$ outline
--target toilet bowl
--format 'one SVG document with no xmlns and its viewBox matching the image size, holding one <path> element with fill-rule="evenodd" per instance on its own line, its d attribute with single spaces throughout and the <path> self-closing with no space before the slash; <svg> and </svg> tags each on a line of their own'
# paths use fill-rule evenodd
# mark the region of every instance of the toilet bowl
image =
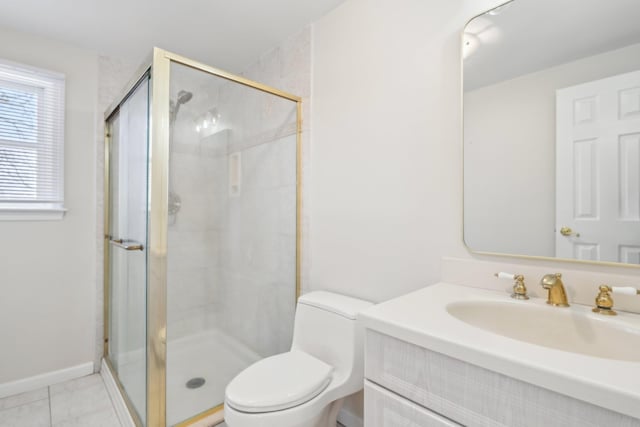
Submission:
<svg viewBox="0 0 640 427">
<path fill-rule="evenodd" d="M 363 385 L 363 330 L 357 319 L 358 313 L 373 304 L 358 299 L 323 291 L 319 291 L 306 294 L 299 298 L 295 318 L 293 343 L 290 351 L 263 359 L 250 366 L 235 377 L 226 388 L 224 416 L 228 427 L 335 427 L 336 419 L 344 398 L 362 389 Z"/>
</svg>

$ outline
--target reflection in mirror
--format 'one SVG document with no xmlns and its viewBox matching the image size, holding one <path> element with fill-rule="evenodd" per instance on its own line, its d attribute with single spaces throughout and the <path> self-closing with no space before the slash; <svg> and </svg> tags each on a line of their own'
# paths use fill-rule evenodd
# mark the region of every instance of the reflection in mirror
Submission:
<svg viewBox="0 0 640 427">
<path fill-rule="evenodd" d="M 473 19 L 465 28 L 463 45 L 464 93 L 464 240 L 471 250 L 483 252 L 640 264 L 640 24 L 640 0 L 515 0 Z"/>
</svg>

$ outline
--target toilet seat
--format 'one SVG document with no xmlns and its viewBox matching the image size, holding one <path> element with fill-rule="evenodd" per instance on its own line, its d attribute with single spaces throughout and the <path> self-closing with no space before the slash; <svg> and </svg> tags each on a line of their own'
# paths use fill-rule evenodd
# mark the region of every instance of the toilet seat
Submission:
<svg viewBox="0 0 640 427">
<path fill-rule="evenodd" d="M 226 404 L 239 411 L 250 413 L 272 412 L 287 409 L 304 403 L 312 399 L 322 392 L 330 382 L 333 368 L 324 362 L 304 352 L 298 351 L 291 351 L 261 360 L 250 366 L 233 379 L 227 387 L 225 400 Z"/>
</svg>

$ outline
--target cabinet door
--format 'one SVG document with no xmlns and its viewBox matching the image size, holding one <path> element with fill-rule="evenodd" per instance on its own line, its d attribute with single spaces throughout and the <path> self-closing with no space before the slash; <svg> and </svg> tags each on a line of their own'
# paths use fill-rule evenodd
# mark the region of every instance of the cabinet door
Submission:
<svg viewBox="0 0 640 427">
<path fill-rule="evenodd" d="M 460 427 L 460 425 L 426 409 L 368 381 L 365 381 L 365 427 Z"/>
</svg>

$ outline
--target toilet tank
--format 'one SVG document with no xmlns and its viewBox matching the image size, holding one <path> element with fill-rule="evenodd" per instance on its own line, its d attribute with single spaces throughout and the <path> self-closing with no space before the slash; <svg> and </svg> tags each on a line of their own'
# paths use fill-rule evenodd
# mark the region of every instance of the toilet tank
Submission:
<svg viewBox="0 0 640 427">
<path fill-rule="evenodd" d="M 292 350 L 301 350 L 333 366 L 334 370 L 334 378 L 339 381 L 354 383 L 355 391 L 362 387 L 363 375 L 363 342 L 364 336 L 363 327 L 357 319 L 360 312 L 373 305 L 372 303 L 351 297 L 324 291 L 315 291 L 304 295 L 299 298 L 295 315 L 294 334 L 292 346 Z"/>
</svg>

